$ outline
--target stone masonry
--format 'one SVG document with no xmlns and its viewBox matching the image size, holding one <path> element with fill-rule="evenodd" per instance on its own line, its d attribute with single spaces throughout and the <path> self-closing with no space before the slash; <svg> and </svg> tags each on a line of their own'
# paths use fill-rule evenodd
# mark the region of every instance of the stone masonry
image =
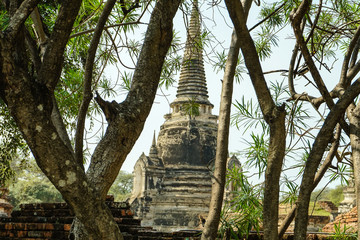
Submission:
<svg viewBox="0 0 360 240">
<path fill-rule="evenodd" d="M 148 155 L 142 154 L 134 166 L 134 187 L 129 201 L 136 216 L 142 220 L 142 226 L 150 226 L 157 230 L 169 232 L 186 229 L 201 229 L 208 212 L 211 194 L 211 172 L 216 150 L 217 122 L 217 116 L 212 114 L 213 105 L 209 101 L 201 45 L 201 37 L 200 22 L 197 1 L 194 1 L 182 65 L 176 98 L 170 105 L 172 113 L 165 115 L 165 123 L 161 126 L 157 141 L 154 134 L 153 142 Z M 199 115 L 190 115 L 184 111 L 184 106 L 194 104 L 199 110 Z M 228 162 L 234 165 L 234 158 Z M 237 162 L 236 166 L 241 165 Z"/>
</svg>

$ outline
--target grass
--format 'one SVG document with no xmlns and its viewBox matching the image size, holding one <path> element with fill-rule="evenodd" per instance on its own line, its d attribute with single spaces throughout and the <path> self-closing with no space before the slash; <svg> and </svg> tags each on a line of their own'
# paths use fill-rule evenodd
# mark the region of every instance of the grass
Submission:
<svg viewBox="0 0 360 240">
<path fill-rule="evenodd" d="M 309 215 L 320 216 L 330 216 L 331 214 L 320 207 L 320 205 L 316 203 L 314 209 L 314 202 L 310 202 L 309 209 Z M 291 206 L 287 204 L 285 207 L 283 204 L 280 208 L 279 214 L 286 214 L 291 210 Z"/>
</svg>

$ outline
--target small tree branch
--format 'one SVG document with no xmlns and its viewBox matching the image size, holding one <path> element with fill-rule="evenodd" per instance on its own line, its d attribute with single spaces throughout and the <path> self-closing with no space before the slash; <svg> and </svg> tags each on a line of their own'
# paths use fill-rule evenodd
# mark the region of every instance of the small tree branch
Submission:
<svg viewBox="0 0 360 240">
<path fill-rule="evenodd" d="M 139 18 L 138 20 L 130 22 L 116 24 L 105 26 L 104 29 L 114 28 L 115 27 L 131 25 L 136 24 L 146 24 L 142 22 L 141 22 Z M 90 33 L 94 32 L 97 29 L 95 28 L 91 29 L 90 29 L 76 33 L 71 35 L 70 38 L 78 37 L 79 36 Z"/>
<path fill-rule="evenodd" d="M 334 103 L 330 94 L 326 87 L 318 70 L 307 47 L 306 43 L 303 37 L 300 25 L 303 18 L 308 10 L 310 6 L 310 2 L 308 0 L 304 0 L 296 11 L 291 13 L 290 17 L 295 35 L 303 56 L 309 69 L 312 76 L 317 86 L 317 87 L 329 108 L 331 109 L 334 105 Z M 349 127 L 345 121 L 341 119 L 341 125 L 345 132 L 349 135 Z"/>
<path fill-rule="evenodd" d="M 148 8 L 151 2 L 152 1 L 148 1 L 147 5 L 146 6 L 141 14 L 137 20 L 132 22 L 122 23 L 116 24 L 105 26 L 104 25 L 104 30 L 111 28 L 122 26 L 136 24 L 146 24 L 140 21 L 144 15 Z M 91 29 L 76 33 L 70 36 L 70 38 L 72 38 L 85 34 L 90 33 L 95 31 L 95 28 Z"/>
<path fill-rule="evenodd" d="M 97 103 L 98 103 L 104 114 L 106 118 L 106 120 L 110 123 L 113 119 L 114 121 L 115 117 L 119 114 L 119 107 L 116 101 L 110 102 L 106 101 L 103 99 L 101 97 L 98 93 L 97 91 L 95 99 Z"/>
<path fill-rule="evenodd" d="M 346 88 L 350 83 L 350 82 L 347 78 L 348 71 L 349 65 L 350 60 L 355 47 L 358 43 L 360 36 L 360 26 L 359 26 L 356 31 L 350 43 L 347 51 L 344 57 L 344 59 L 341 71 L 341 75 L 339 83 L 339 86 Z"/>
<path fill-rule="evenodd" d="M 290 18 L 291 18 L 293 27 L 297 42 L 301 50 L 303 56 L 309 69 L 312 76 L 321 94 L 324 98 L 330 109 L 334 104 L 326 87 L 321 77 L 319 72 L 316 67 L 311 55 L 308 49 L 305 41 L 303 37 L 300 25 L 301 24 L 301 20 L 305 15 L 305 14 L 310 6 L 310 2 L 306 0 L 304 0 L 300 5 L 296 12 L 291 14 Z"/>
<path fill-rule="evenodd" d="M 267 16 L 262 20 L 249 29 L 249 33 L 250 32 L 260 25 L 266 21 L 272 16 L 274 15 L 279 11 L 285 6 L 285 3 L 282 4 Z"/>
<path fill-rule="evenodd" d="M 77 162 L 83 166 L 83 147 L 85 124 L 86 116 L 89 105 L 92 98 L 92 89 L 91 91 L 93 73 L 94 63 L 96 53 L 105 24 L 117 0 L 108 0 L 106 3 L 97 23 L 96 29 L 93 36 L 89 47 L 85 65 L 84 85 L 83 92 L 83 99 L 79 109 L 78 118 L 75 137 L 75 158 Z"/>
</svg>

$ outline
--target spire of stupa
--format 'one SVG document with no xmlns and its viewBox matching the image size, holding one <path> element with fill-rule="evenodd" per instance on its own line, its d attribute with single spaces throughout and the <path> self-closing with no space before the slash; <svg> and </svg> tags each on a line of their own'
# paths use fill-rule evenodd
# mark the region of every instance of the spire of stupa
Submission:
<svg viewBox="0 0 360 240">
<path fill-rule="evenodd" d="M 201 26 L 199 10 L 197 0 L 194 0 L 191 14 L 191 18 L 188 30 L 187 31 L 187 38 L 186 42 L 184 55 L 182 64 L 176 98 L 172 104 L 172 106 L 183 103 L 188 102 L 190 98 L 190 100 L 195 100 L 196 103 L 207 105 L 212 107 L 212 105 L 209 101 L 204 68 L 203 53 L 201 35 Z"/>
<path fill-rule="evenodd" d="M 155 130 L 154 132 L 153 139 L 151 149 L 150 147 L 149 157 L 157 157 L 158 155 L 158 153 L 156 145 Z"/>
</svg>

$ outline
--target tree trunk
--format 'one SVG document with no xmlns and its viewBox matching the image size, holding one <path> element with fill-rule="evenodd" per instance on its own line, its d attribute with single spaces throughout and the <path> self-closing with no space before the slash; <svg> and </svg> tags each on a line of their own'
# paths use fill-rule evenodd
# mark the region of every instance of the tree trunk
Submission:
<svg viewBox="0 0 360 240">
<path fill-rule="evenodd" d="M 216 154 L 214 174 L 212 184 L 211 198 L 208 215 L 201 238 L 201 240 L 211 240 L 216 239 L 222 206 L 226 176 L 226 172 L 227 166 L 226 166 L 228 154 L 228 145 L 229 131 L 231 107 L 232 101 L 233 83 L 239 52 L 239 46 L 235 32 L 233 32 L 232 37 L 231 44 L 228 55 L 222 87 L 219 117 Z"/>
<path fill-rule="evenodd" d="M 98 229 L 92 229 L 89 235 L 83 223 L 77 218 L 75 218 L 71 227 L 70 236 L 69 234 L 69 239 L 74 240 L 94 240 L 98 239 L 119 240 L 123 240 L 123 237 L 116 222 L 114 220 L 110 211 L 107 206 L 103 206 L 98 212 L 94 212 L 91 217 L 93 225 Z"/>
<path fill-rule="evenodd" d="M 123 237 L 118 226 L 113 217 L 109 209 L 108 210 L 106 205 L 101 208 L 97 211 L 92 213 L 89 216 L 94 227 L 89 232 L 83 223 L 77 218 L 74 219 L 69 237 L 69 239 L 76 240 L 95 240 L 99 239 L 110 240 L 123 240 Z"/>
<path fill-rule="evenodd" d="M 276 113 L 278 113 L 270 124 L 270 142 L 268 152 L 267 167 L 265 173 L 265 186 L 264 190 L 263 211 L 264 240 L 274 240 L 278 238 L 278 220 L 279 198 L 279 183 L 283 160 L 285 155 L 286 138 L 285 123 L 285 118 L 286 114 L 285 109 L 285 104 L 281 107 L 277 107 Z"/>
<path fill-rule="evenodd" d="M 352 151 L 352 155 L 351 158 L 353 163 L 354 179 L 355 186 L 356 192 L 356 196 L 357 216 L 357 229 L 360 229 L 360 174 L 360 105 L 359 103 L 356 107 L 352 106 L 348 112 L 348 117 L 350 124 L 350 139 Z M 360 240 L 360 236 L 358 233 L 358 240 Z"/>
<path fill-rule="evenodd" d="M 226 181 L 226 174 L 227 166 L 226 166 L 228 154 L 228 144 L 230 120 L 233 88 L 233 84 L 239 53 L 239 41 L 234 30 L 232 37 L 223 79 L 219 116 L 219 120 L 217 138 L 217 146 L 215 163 L 214 178 L 212 184 L 212 191 L 208 217 L 207 218 L 201 238 L 203 240 L 216 239 L 222 206 L 224 193 L 224 189 Z M 247 16 L 253 0 L 243 0 L 245 15 Z"/>
</svg>

